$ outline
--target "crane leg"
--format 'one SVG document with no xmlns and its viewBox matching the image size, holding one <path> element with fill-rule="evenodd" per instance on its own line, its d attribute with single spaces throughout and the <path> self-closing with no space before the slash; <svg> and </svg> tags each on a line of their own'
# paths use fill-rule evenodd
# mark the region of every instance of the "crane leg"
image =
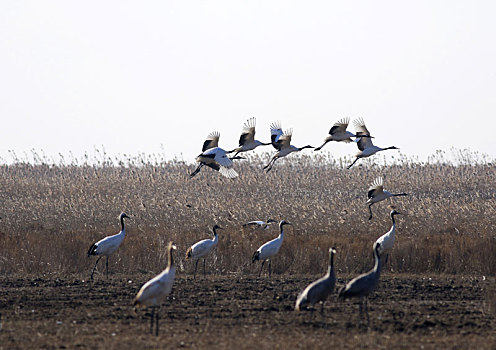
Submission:
<svg viewBox="0 0 496 350">
<path fill-rule="evenodd" d="M 160 335 L 159 334 L 159 313 L 160 309 L 158 307 L 156 314 L 156 336 Z"/>
<path fill-rule="evenodd" d="M 109 259 L 107 255 L 106 260 L 106 276 L 108 279 L 108 263 Z"/>
<path fill-rule="evenodd" d="M 268 265 L 269 269 L 269 279 L 271 276 L 271 260 L 269 260 L 269 267 Z"/>
<path fill-rule="evenodd" d="M 324 316 L 324 302 L 322 302 L 321 305 L 321 315 Z"/>
<path fill-rule="evenodd" d="M 151 307 L 150 324 L 150 333 L 153 334 L 153 323 L 155 310 L 155 306 L 153 306 Z"/>
<path fill-rule="evenodd" d="M 206 278 L 206 261 L 204 257 L 203 262 L 203 266 L 204 278 Z"/>
<path fill-rule="evenodd" d="M 368 220 L 371 220 L 373 216 L 371 207 L 373 204 L 374 203 L 370 204 L 368 208 L 369 208 L 369 211 L 370 215 Z"/>
<path fill-rule="evenodd" d="M 98 258 L 95 264 L 91 274 L 90 277 L 91 281 L 93 281 L 93 275 L 97 265 L 102 256 L 98 257 Z"/>
<path fill-rule="evenodd" d="M 356 163 L 356 160 L 357 162 L 359 158 L 357 158 L 359 157 L 355 158 L 355 160 L 346 168 L 349 169 Z"/>
<path fill-rule="evenodd" d="M 196 279 L 197 266 L 198 266 L 199 259 L 197 259 L 195 265 L 194 275 L 194 279 Z"/>
<path fill-rule="evenodd" d="M 370 327 L 370 321 L 368 311 L 368 299 L 366 296 L 364 299 L 364 304 L 365 312 L 367 320 L 367 327 Z"/>
<path fill-rule="evenodd" d="M 258 277 L 262 276 L 261 275 L 262 270 L 265 263 L 265 260 L 263 260 L 261 266 Z"/>
<path fill-rule="evenodd" d="M 194 177 L 198 172 L 200 172 L 201 169 L 204 164 L 202 163 L 200 163 L 198 167 L 190 174 L 190 178 Z"/>
</svg>

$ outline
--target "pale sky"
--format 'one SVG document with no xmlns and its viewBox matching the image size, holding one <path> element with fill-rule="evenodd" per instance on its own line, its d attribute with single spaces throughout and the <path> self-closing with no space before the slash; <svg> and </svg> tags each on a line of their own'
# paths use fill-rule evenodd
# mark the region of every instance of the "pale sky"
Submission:
<svg viewBox="0 0 496 350">
<path fill-rule="evenodd" d="M 242 125 L 251 116 L 257 117 L 257 139 L 268 142 L 270 122 L 280 120 L 284 129 L 293 127 L 293 145 L 320 144 L 333 123 L 345 116 L 364 119 L 378 146 L 398 146 L 405 155 L 427 156 L 438 149 L 467 148 L 496 157 L 492 132 L 496 127 L 496 27 L 494 19 L 496 1 L 486 1 L 231 1 L 4 1 L 0 3 L 0 115 L 3 120 L 0 141 L 0 156 L 8 159 L 8 149 L 21 154 L 34 148 L 50 155 L 73 153 L 77 155 L 103 145 L 109 154 L 165 153 L 168 158 L 179 156 L 192 163 L 209 131 L 217 130 L 221 132 L 220 147 L 230 149 L 236 147 Z M 357 146 L 332 143 L 323 148 L 337 155 L 354 154 Z"/>
</svg>

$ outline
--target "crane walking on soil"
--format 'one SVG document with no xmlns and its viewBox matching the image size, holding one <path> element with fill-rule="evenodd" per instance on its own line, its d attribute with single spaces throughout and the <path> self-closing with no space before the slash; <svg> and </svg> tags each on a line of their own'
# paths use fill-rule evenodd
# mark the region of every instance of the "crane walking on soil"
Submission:
<svg viewBox="0 0 496 350">
<path fill-rule="evenodd" d="M 266 260 L 269 260 L 269 279 L 271 275 L 271 258 L 278 253 L 283 241 L 284 236 L 283 225 L 292 225 L 291 223 L 283 220 L 279 223 L 280 232 L 279 236 L 272 240 L 267 242 L 257 249 L 257 250 L 253 255 L 252 259 L 252 263 L 255 263 L 255 261 L 260 260 L 262 261 L 261 268 L 259 274 L 259 278 Z"/>
<path fill-rule="evenodd" d="M 115 252 L 119 247 L 123 241 L 126 233 L 125 228 L 124 219 L 129 217 L 125 213 L 121 213 L 119 218 L 121 225 L 121 231 L 117 234 L 110 236 L 108 236 L 93 244 L 89 249 L 87 253 L 88 257 L 92 255 L 100 255 L 97 260 L 95 264 L 91 274 L 90 279 L 93 280 L 93 275 L 95 271 L 97 265 L 100 259 L 104 256 L 106 256 L 106 275 L 108 278 L 108 266 L 109 256 Z"/>
<path fill-rule="evenodd" d="M 175 277 L 176 269 L 173 258 L 173 251 L 176 247 L 173 242 L 169 242 L 167 251 L 168 257 L 168 266 L 161 273 L 144 284 L 140 289 L 134 300 L 133 305 L 137 308 L 140 306 L 151 306 L 150 327 L 150 333 L 153 334 L 153 329 L 154 319 L 155 317 L 156 333 L 158 337 L 159 329 L 159 310 L 162 300 L 171 292 Z"/>
<path fill-rule="evenodd" d="M 301 307 L 307 304 L 311 304 L 312 307 L 311 312 L 311 317 L 313 316 L 314 306 L 316 303 L 321 302 L 321 314 L 323 315 L 324 308 L 324 304 L 329 295 L 334 289 L 336 280 L 334 268 L 334 255 L 336 252 L 335 248 L 329 248 L 329 266 L 326 275 L 308 285 L 298 296 L 295 306 L 295 311 L 300 311 Z"/>
<path fill-rule="evenodd" d="M 379 281 L 381 268 L 381 260 L 379 252 L 381 247 L 379 243 L 374 243 L 373 250 L 374 251 L 375 263 L 373 269 L 366 273 L 360 275 L 348 282 L 345 287 L 341 288 L 339 293 L 339 297 L 345 299 L 355 297 L 360 297 L 360 302 L 359 307 L 361 316 L 364 308 L 367 319 L 367 324 L 370 325 L 369 319 L 367 302 L 368 300 L 368 296 L 377 286 Z"/>
<path fill-rule="evenodd" d="M 186 255 L 186 260 L 191 259 L 195 259 L 196 261 L 195 263 L 194 278 L 196 278 L 197 267 L 199 259 L 203 257 L 203 265 L 204 279 L 206 276 L 206 269 L 205 265 L 206 265 L 205 259 L 208 254 L 215 248 L 218 242 L 218 236 L 217 229 L 221 229 L 223 228 L 217 225 L 214 225 L 212 229 L 213 235 L 213 239 L 205 239 L 198 242 L 193 245 L 187 250 Z"/>
</svg>

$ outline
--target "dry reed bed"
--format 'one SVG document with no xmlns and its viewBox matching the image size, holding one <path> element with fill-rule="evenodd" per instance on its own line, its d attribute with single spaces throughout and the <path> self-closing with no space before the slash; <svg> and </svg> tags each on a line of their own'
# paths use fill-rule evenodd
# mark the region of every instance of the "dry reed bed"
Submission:
<svg viewBox="0 0 496 350">
<path fill-rule="evenodd" d="M 165 245 L 170 240 L 174 240 L 180 248 L 179 266 L 192 273 L 192 266 L 185 264 L 182 254 L 190 244 L 209 235 L 210 227 L 217 223 L 226 228 L 221 233 L 219 246 L 208 263 L 216 273 L 254 273 L 257 269 L 251 265 L 251 255 L 259 245 L 277 234 L 276 226 L 266 231 L 243 229 L 240 225 L 247 220 L 272 218 L 289 220 L 295 224 L 288 229 L 280 255 L 274 261 L 273 267 L 276 273 L 317 273 L 324 272 L 328 246 L 337 246 L 336 266 L 339 272 L 351 274 L 368 269 L 372 264 L 372 242 L 391 227 L 388 204 L 392 203 L 408 215 L 398 217 L 396 246 L 390 258 L 392 268 L 397 272 L 414 273 L 451 273 L 496 275 L 496 205 L 495 167 L 491 163 L 458 166 L 440 162 L 427 164 L 402 157 L 386 167 L 380 157 L 348 170 L 344 168 L 348 160 L 335 160 L 327 152 L 316 156 L 290 156 L 295 162 L 279 161 L 268 175 L 261 170 L 266 154 L 236 163 L 240 178 L 227 180 L 209 169 L 204 169 L 192 180 L 187 176 L 195 167 L 178 161 L 158 162 L 143 158 L 116 165 L 105 162 L 92 166 L 84 163 L 56 165 L 33 165 L 22 163 L 0 166 L 0 273 L 60 273 L 89 272 L 93 260 L 85 256 L 90 244 L 106 235 L 119 232 L 118 215 L 122 210 L 133 216 L 133 221 L 128 221 L 128 234 L 123 245 L 111 259 L 111 270 L 120 272 L 159 271 L 165 264 Z M 411 193 L 407 196 L 373 205 L 374 219 L 369 222 L 365 202 L 368 185 L 378 176 L 384 176 L 386 190 Z"/>
</svg>

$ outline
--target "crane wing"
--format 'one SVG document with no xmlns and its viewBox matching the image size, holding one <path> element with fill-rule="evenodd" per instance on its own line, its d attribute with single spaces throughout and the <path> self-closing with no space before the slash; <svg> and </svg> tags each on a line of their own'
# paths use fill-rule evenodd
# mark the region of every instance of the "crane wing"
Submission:
<svg viewBox="0 0 496 350">
<path fill-rule="evenodd" d="M 254 141 L 255 132 L 256 118 L 252 117 L 245 122 L 243 128 L 242 133 L 239 140 L 239 146 L 243 146 L 245 143 L 249 143 Z"/>
<path fill-rule="evenodd" d="M 373 181 L 368 190 L 368 198 L 370 198 L 375 194 L 381 192 L 383 192 L 383 179 L 382 177 L 378 177 Z"/>
<path fill-rule="evenodd" d="M 279 150 L 280 149 L 279 144 L 279 140 L 280 138 L 283 134 L 283 132 L 279 121 L 275 122 L 273 122 L 270 126 L 271 136 L 271 140 L 273 147 Z"/>
<path fill-rule="evenodd" d="M 287 129 L 279 139 L 279 150 L 282 148 L 289 147 L 291 142 L 292 134 L 293 130 L 291 129 Z"/>
<path fill-rule="evenodd" d="M 366 127 L 362 118 L 358 118 L 360 119 L 354 120 L 354 122 L 357 139 L 358 139 L 357 144 L 358 148 L 362 151 L 366 149 L 367 148 L 374 146 L 370 137 L 359 137 L 362 136 L 370 136 L 370 133 Z"/>
<path fill-rule="evenodd" d="M 202 149 L 202 152 L 212 148 L 218 147 L 219 137 L 220 139 L 220 134 L 218 131 L 214 131 L 209 134 L 204 142 Z"/>
<path fill-rule="evenodd" d="M 345 133 L 349 123 L 349 118 L 343 118 L 334 124 L 329 131 L 330 136 L 331 135 L 339 133 Z"/>
</svg>

